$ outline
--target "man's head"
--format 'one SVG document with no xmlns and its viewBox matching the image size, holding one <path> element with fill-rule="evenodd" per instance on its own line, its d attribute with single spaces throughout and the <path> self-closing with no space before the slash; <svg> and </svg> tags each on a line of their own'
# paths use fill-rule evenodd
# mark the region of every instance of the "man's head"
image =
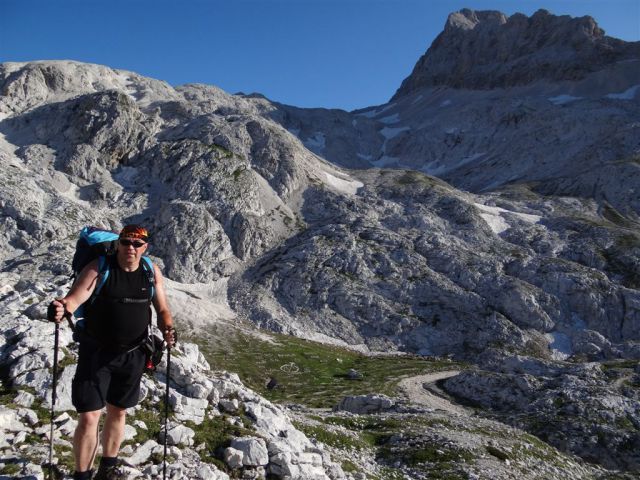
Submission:
<svg viewBox="0 0 640 480">
<path fill-rule="evenodd" d="M 119 235 L 118 248 L 118 256 L 123 260 L 128 262 L 139 261 L 143 254 L 147 250 L 148 246 L 147 240 L 149 236 L 147 231 L 144 227 L 137 225 L 126 225 L 121 231 Z"/>
</svg>

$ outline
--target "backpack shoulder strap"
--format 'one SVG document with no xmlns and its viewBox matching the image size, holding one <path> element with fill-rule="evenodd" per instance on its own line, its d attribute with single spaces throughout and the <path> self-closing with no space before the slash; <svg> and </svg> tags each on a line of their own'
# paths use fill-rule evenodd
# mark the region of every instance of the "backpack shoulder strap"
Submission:
<svg viewBox="0 0 640 480">
<path fill-rule="evenodd" d="M 149 280 L 151 287 L 151 292 L 150 298 L 153 298 L 155 294 L 155 272 L 153 264 L 150 258 L 146 256 L 142 256 L 143 266 Z"/>
<path fill-rule="evenodd" d="M 93 296 L 97 296 L 104 285 L 105 285 L 110 273 L 110 264 L 109 259 L 105 256 L 100 256 L 98 260 L 99 260 L 98 271 L 99 273 L 98 278 L 98 282 L 94 291 Z"/>
<path fill-rule="evenodd" d="M 98 256 L 98 274 L 97 283 L 95 288 L 89 299 L 83 304 L 78 307 L 74 313 L 74 316 L 79 317 L 84 317 L 84 309 L 85 305 L 89 305 L 93 303 L 98 295 L 100 291 L 105 284 L 109 275 L 110 269 L 110 264 L 109 259 L 105 256 Z"/>
<path fill-rule="evenodd" d="M 148 278 L 150 286 L 150 295 L 149 299 L 152 300 L 155 294 L 155 270 L 152 262 L 150 258 L 146 256 L 142 256 L 142 264 Z M 152 315 L 151 306 L 149 306 L 149 324 L 147 328 L 147 337 L 151 337 L 152 325 Z"/>
</svg>

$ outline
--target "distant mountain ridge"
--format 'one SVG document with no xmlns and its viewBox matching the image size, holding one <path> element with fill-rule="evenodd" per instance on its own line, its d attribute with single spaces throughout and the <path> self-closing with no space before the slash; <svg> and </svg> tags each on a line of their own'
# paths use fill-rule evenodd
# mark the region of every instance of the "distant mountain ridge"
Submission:
<svg viewBox="0 0 640 480">
<path fill-rule="evenodd" d="M 527 84 L 537 80 L 546 79 L 551 81 L 580 80 L 590 73 L 617 62 L 640 58 L 640 42 L 627 42 L 607 36 L 592 17 L 555 16 L 541 9 L 530 17 L 517 13 L 509 17 L 498 11 L 477 11 L 464 9 L 449 15 L 444 29 L 417 63 L 411 75 L 404 80 L 392 100 L 396 100 L 405 95 L 425 87 L 446 86 L 454 88 L 481 89 L 504 88 Z"/>
<path fill-rule="evenodd" d="M 444 30 L 433 43 L 389 103 L 348 113 L 336 110 L 304 109 L 278 104 L 268 115 L 294 134 L 313 152 L 337 164 L 350 168 L 409 168 L 439 177 L 459 188 L 477 193 L 524 185 L 546 195 L 575 196 L 605 202 L 636 221 L 640 219 L 640 197 L 636 190 L 640 180 L 637 157 L 640 153 L 640 42 L 626 42 L 606 36 L 591 17 L 554 16 L 542 9 L 529 18 L 519 13 L 508 17 L 499 12 L 463 10 L 450 15 Z"/>
</svg>

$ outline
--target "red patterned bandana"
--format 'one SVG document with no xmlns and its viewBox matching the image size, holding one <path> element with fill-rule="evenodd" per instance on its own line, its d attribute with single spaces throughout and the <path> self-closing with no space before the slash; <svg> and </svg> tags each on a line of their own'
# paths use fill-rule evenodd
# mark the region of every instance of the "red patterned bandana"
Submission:
<svg viewBox="0 0 640 480">
<path fill-rule="evenodd" d="M 148 238 L 148 234 L 147 230 L 143 227 L 138 225 L 126 225 L 121 231 L 119 235 L 120 238 L 131 238 L 138 239 L 142 240 L 146 242 Z"/>
</svg>

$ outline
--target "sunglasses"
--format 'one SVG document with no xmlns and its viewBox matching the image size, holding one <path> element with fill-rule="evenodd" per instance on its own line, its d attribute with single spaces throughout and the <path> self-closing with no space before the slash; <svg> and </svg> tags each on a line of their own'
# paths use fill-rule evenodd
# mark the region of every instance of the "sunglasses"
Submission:
<svg viewBox="0 0 640 480">
<path fill-rule="evenodd" d="M 142 246 L 146 244 L 147 243 L 138 240 L 120 239 L 119 242 L 122 245 L 126 247 L 132 246 L 136 249 L 141 248 Z"/>
</svg>

